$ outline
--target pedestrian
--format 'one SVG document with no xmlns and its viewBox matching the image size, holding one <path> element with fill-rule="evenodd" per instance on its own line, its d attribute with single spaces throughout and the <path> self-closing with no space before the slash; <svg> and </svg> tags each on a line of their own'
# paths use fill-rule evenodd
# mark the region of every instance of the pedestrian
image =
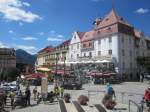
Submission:
<svg viewBox="0 0 150 112">
<path fill-rule="evenodd" d="M 16 95 L 15 91 L 11 90 L 13 91 L 11 91 L 9 96 L 11 100 L 11 105 L 13 109 L 14 102 L 14 99 Z"/>
<path fill-rule="evenodd" d="M 59 89 L 57 85 L 54 87 L 54 92 L 56 96 L 57 99 L 59 99 Z"/>
<path fill-rule="evenodd" d="M 148 87 L 145 91 L 144 95 L 144 99 L 146 103 L 147 107 L 150 107 L 150 87 Z"/>
<path fill-rule="evenodd" d="M 64 90 L 63 86 L 60 86 L 59 90 L 60 88 L 59 92 L 60 90 L 60 97 L 63 98 Z"/>
<path fill-rule="evenodd" d="M 35 85 L 35 88 L 33 90 L 34 100 L 36 100 L 37 94 L 37 87 Z"/>
<path fill-rule="evenodd" d="M 140 82 L 143 82 L 144 78 L 144 74 L 142 72 L 140 75 Z"/>
<path fill-rule="evenodd" d="M 114 99 L 115 97 L 116 99 L 115 92 L 112 86 L 108 83 L 107 86 L 106 90 L 106 94 L 110 97 L 110 100 L 112 100 L 114 95 Z"/>
<path fill-rule="evenodd" d="M 30 106 L 30 102 L 31 92 L 29 88 L 26 88 L 25 94 L 26 98 L 26 105 Z"/>
</svg>

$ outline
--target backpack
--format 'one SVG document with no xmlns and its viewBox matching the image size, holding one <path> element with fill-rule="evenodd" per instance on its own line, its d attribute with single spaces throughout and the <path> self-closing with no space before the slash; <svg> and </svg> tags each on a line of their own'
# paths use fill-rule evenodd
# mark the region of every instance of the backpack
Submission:
<svg viewBox="0 0 150 112">
<path fill-rule="evenodd" d="M 113 88 L 111 87 L 109 87 L 108 90 L 108 94 L 112 95 L 114 92 Z"/>
</svg>

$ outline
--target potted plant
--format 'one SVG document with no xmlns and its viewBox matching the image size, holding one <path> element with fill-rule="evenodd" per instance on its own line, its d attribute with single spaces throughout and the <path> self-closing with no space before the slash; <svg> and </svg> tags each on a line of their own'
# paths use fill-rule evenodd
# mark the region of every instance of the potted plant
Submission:
<svg viewBox="0 0 150 112">
<path fill-rule="evenodd" d="M 112 100 L 113 101 L 110 100 L 108 101 L 103 105 L 108 109 L 110 110 L 114 109 L 115 105 L 116 107 L 116 102 Z"/>
<path fill-rule="evenodd" d="M 70 103 L 70 99 L 71 97 L 69 93 L 65 93 L 64 96 L 64 100 L 66 103 Z"/>
<path fill-rule="evenodd" d="M 84 95 L 80 95 L 78 98 L 78 101 L 80 105 L 87 105 L 87 103 L 89 100 L 89 98 L 88 97 Z"/>
</svg>

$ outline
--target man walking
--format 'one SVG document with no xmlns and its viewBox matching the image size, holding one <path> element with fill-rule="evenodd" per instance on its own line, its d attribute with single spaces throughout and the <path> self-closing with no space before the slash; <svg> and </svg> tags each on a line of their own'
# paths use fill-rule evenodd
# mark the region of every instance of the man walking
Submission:
<svg viewBox="0 0 150 112">
<path fill-rule="evenodd" d="M 30 102 L 31 92 L 29 88 L 26 88 L 25 94 L 26 96 L 26 103 L 29 107 L 30 106 Z"/>
</svg>

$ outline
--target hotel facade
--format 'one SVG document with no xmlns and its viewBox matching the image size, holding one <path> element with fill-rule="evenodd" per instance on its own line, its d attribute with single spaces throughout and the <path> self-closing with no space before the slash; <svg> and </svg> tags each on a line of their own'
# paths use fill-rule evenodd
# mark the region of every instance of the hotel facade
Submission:
<svg viewBox="0 0 150 112">
<path fill-rule="evenodd" d="M 97 63 L 110 62 L 114 64 L 115 70 L 119 73 L 122 78 L 124 74 L 128 76 L 129 78 L 131 74 L 134 78 L 141 70 L 138 66 L 137 59 L 137 57 L 145 57 L 150 56 L 150 40 L 146 37 L 145 37 L 144 33 L 137 30 L 132 26 L 126 22 L 123 18 L 118 16 L 115 11 L 114 8 L 106 17 L 102 18 L 98 18 L 95 20 L 95 24 L 93 29 L 87 32 L 80 32 L 78 31 L 73 33 L 72 40 L 71 38 L 69 49 L 69 60 L 70 64 L 81 63 Z"/>
<path fill-rule="evenodd" d="M 45 50 L 43 50 L 47 52 L 39 52 L 38 56 L 37 61 L 40 65 L 44 65 L 46 62 L 48 66 L 49 63 L 56 64 L 56 57 L 59 57 L 58 63 L 60 64 L 64 64 L 63 61 L 65 56 L 66 66 L 70 66 L 74 64 L 95 63 L 95 64 L 104 63 L 113 63 L 115 70 L 119 75 L 120 73 L 120 77 L 123 77 L 123 75 L 127 75 L 129 78 L 131 74 L 134 77 L 141 71 L 138 65 L 137 61 L 137 57 L 145 57 L 150 56 L 150 42 L 149 38 L 146 37 L 143 32 L 139 31 L 131 25 L 125 21 L 122 17 L 118 16 L 115 10 L 113 8 L 108 15 L 106 17 L 102 18 L 97 18 L 94 23 L 94 28 L 91 30 L 86 32 L 82 32 L 78 31 L 74 32 L 70 41 L 65 42 L 60 45 L 54 49 L 49 51 Z M 65 51 L 64 53 L 61 51 Z M 53 58 L 52 60 L 50 59 Z"/>
</svg>

